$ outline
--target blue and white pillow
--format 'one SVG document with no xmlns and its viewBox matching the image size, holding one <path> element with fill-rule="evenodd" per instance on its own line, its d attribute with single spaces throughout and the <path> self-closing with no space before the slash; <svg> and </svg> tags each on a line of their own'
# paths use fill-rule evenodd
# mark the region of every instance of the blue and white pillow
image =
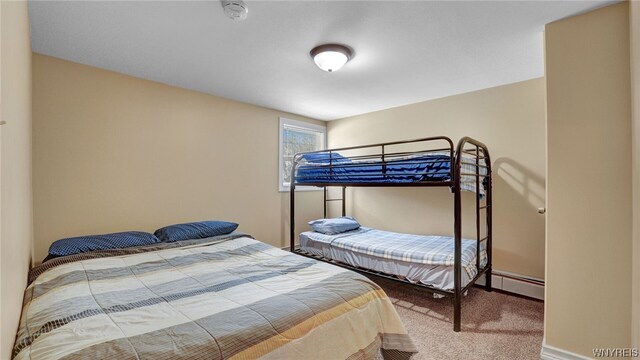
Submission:
<svg viewBox="0 0 640 360">
<path fill-rule="evenodd" d="M 358 229 L 361 225 L 352 217 L 344 216 L 344 217 L 325 219 L 321 219 L 310 221 L 308 224 L 312 227 L 314 231 L 325 234 L 330 235 L 340 234 L 341 233 Z"/>
<path fill-rule="evenodd" d="M 159 229 L 154 232 L 154 235 L 158 237 L 163 242 L 173 242 L 182 240 L 197 239 L 229 234 L 237 229 L 238 225 L 237 223 L 222 221 L 201 221 L 167 226 Z"/>
<path fill-rule="evenodd" d="M 309 163 L 329 163 L 331 159 L 331 163 L 341 163 L 352 162 L 349 158 L 345 157 L 340 154 L 336 152 L 320 152 L 316 153 L 312 153 L 304 154 L 302 156 L 305 161 Z"/>
<path fill-rule="evenodd" d="M 105 250 L 155 244 L 161 242 L 158 238 L 152 234 L 144 232 L 134 231 L 97 235 L 89 235 L 62 239 L 58 240 L 50 245 L 48 258 L 52 258 L 99 250 Z"/>
</svg>

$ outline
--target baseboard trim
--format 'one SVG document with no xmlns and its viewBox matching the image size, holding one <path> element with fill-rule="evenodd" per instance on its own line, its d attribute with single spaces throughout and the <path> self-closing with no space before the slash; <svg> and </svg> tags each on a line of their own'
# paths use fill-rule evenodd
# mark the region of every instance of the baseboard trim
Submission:
<svg viewBox="0 0 640 360">
<path fill-rule="evenodd" d="M 569 351 L 548 345 L 544 341 L 543 343 L 540 356 L 541 360 L 591 360 L 591 358 L 581 355 L 573 353 Z"/>
</svg>

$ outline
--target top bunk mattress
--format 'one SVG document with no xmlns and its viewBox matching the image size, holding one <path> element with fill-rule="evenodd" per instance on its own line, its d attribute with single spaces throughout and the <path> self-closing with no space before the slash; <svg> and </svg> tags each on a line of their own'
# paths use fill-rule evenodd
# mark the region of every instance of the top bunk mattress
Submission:
<svg viewBox="0 0 640 360">
<path fill-rule="evenodd" d="M 355 184 L 362 183 L 388 183 L 403 184 L 421 182 L 443 182 L 451 180 L 451 157 L 449 152 L 438 152 L 440 153 L 420 154 L 385 158 L 384 164 L 381 158 L 361 160 L 353 160 L 335 153 L 339 157 L 334 159 L 330 164 L 328 160 L 323 162 L 309 162 L 303 161 L 296 170 L 295 180 L 296 184 L 341 183 Z M 463 156 L 462 173 L 487 175 L 484 159 L 481 159 L 478 171 L 476 171 L 475 158 L 470 156 Z M 461 178 L 461 190 L 476 192 L 476 176 L 464 175 Z M 484 196 L 484 186 L 480 186 L 480 194 Z"/>
</svg>

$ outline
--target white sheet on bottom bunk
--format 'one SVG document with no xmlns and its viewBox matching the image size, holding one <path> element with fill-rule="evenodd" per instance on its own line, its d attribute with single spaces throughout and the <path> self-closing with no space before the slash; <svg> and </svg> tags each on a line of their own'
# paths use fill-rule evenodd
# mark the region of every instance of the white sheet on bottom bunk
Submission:
<svg viewBox="0 0 640 360">
<path fill-rule="evenodd" d="M 454 290 L 454 268 L 450 265 L 436 265 L 392 259 L 348 250 L 341 247 L 331 246 L 333 240 L 340 238 L 343 243 L 351 237 L 346 233 L 334 235 L 327 235 L 314 232 L 302 232 L 300 236 L 300 245 L 301 249 L 311 254 L 320 256 L 353 266 L 359 267 L 397 276 L 414 283 L 420 283 L 444 290 Z M 477 273 L 475 266 L 475 255 L 467 264 L 463 264 L 463 269 L 466 265 L 473 264 L 473 266 L 466 266 L 467 271 L 461 271 L 462 286 L 466 286 Z M 486 265 L 487 260 L 484 245 L 481 249 L 481 266 Z M 367 236 L 375 236 L 383 231 L 365 228 Z M 362 232 L 356 230 L 352 233 L 362 236 Z M 390 232 L 384 232 L 387 238 Z M 401 239 L 403 234 L 399 234 L 398 239 Z M 353 237 L 356 241 L 358 237 Z"/>
</svg>

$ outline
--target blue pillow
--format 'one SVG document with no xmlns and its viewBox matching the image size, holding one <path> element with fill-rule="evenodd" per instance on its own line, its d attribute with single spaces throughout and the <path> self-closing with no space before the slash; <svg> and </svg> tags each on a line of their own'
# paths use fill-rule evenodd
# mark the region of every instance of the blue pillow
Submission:
<svg viewBox="0 0 640 360">
<path fill-rule="evenodd" d="M 312 227 L 314 231 L 329 235 L 333 235 L 338 234 L 349 231 L 355 230 L 360 228 L 360 224 L 352 217 L 344 216 L 344 217 L 328 219 L 321 219 L 310 221 L 308 224 Z"/>
<path fill-rule="evenodd" d="M 50 257 L 55 257 L 66 256 L 90 251 L 123 248 L 159 243 L 160 241 L 157 237 L 150 233 L 134 231 L 124 232 L 100 235 L 91 235 L 61 239 L 56 241 L 50 246 L 49 251 Z"/>
<path fill-rule="evenodd" d="M 350 158 L 345 157 L 338 153 L 334 152 L 331 153 L 327 152 L 320 152 L 318 153 L 313 153 L 303 154 L 302 156 L 307 162 L 312 163 L 330 163 L 330 159 L 332 163 L 340 163 L 351 162 Z"/>
<path fill-rule="evenodd" d="M 222 221 L 202 221 L 200 222 L 196 222 L 172 225 L 161 228 L 155 231 L 154 235 L 158 237 L 162 242 L 173 242 L 183 240 L 204 238 L 228 234 L 236 230 L 239 224 L 235 223 Z"/>
</svg>

